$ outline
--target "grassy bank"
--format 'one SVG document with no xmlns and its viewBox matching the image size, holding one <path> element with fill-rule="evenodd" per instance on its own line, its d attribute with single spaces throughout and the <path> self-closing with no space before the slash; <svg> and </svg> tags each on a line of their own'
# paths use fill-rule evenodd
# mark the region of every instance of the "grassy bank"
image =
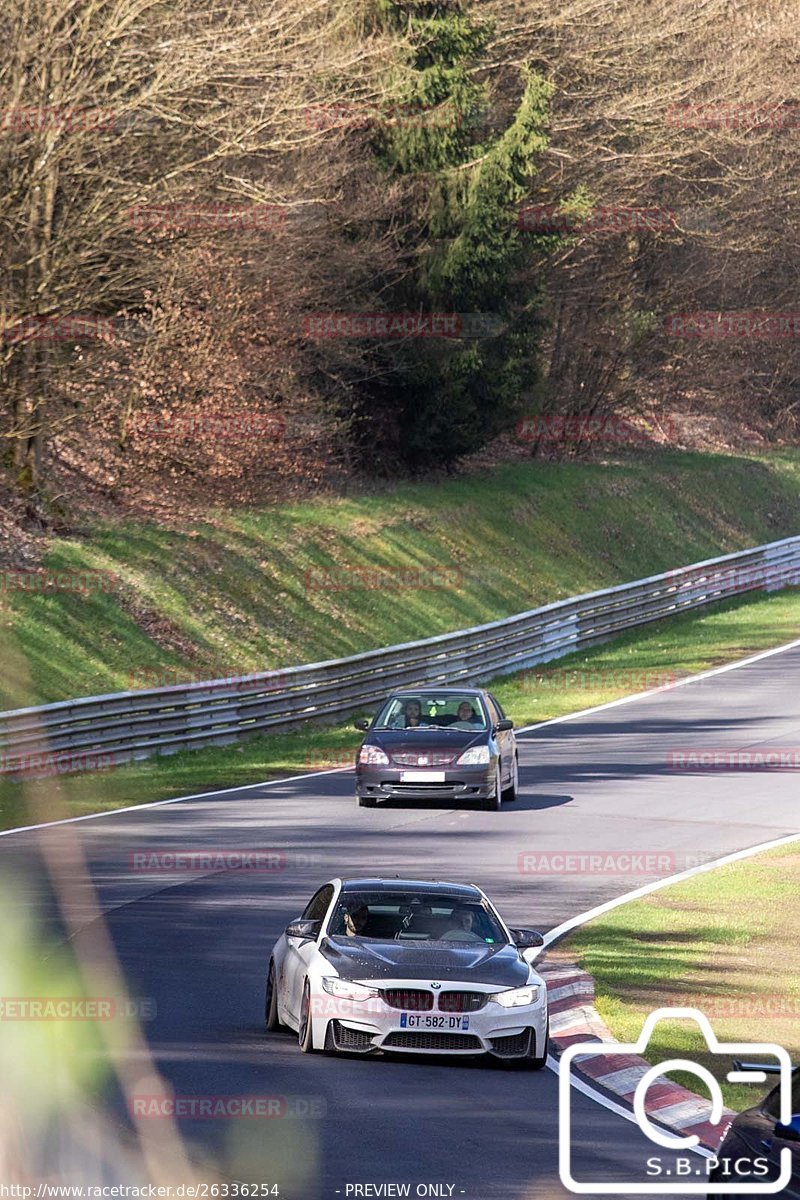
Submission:
<svg viewBox="0 0 800 1200">
<path fill-rule="evenodd" d="M 654 451 L 628 453 L 604 464 L 526 463 L 436 484 L 399 486 L 374 494 L 259 510 L 218 510 L 193 526 L 177 529 L 136 521 L 88 524 L 78 536 L 54 541 L 40 576 L 20 579 L 5 574 L 0 592 L 0 709 L 91 694 L 279 668 L 432 635 L 515 613 L 542 603 L 796 533 L 800 476 L 800 453 L 788 452 L 759 457 Z M 408 568 L 421 571 L 417 586 L 397 573 Z M 366 567 L 379 571 L 367 581 L 357 573 Z M 25 669 L 11 669 L 15 648 Z"/>
<path fill-rule="evenodd" d="M 705 1011 L 720 1041 L 769 1041 L 785 1046 L 796 1063 L 800 1055 L 800 844 L 770 851 L 749 860 L 719 868 L 619 908 L 576 933 L 563 944 L 597 980 L 597 1008 L 619 1041 L 635 1041 L 646 1016 L 660 1005 L 687 1005 Z M 658 1025 L 646 1056 L 651 1063 L 684 1056 L 709 1067 L 721 1084 L 727 1103 L 736 1110 L 751 1106 L 765 1089 L 725 1081 L 731 1062 L 709 1054 L 689 1023 Z M 697 1080 L 687 1075 L 683 1082 L 698 1091 Z"/>
<path fill-rule="evenodd" d="M 791 591 L 766 598 L 738 598 L 702 613 L 688 613 L 624 635 L 603 646 L 563 658 L 559 662 L 498 679 L 491 685 L 518 725 L 529 724 L 654 687 L 669 686 L 681 677 L 793 640 L 800 631 L 800 594 Z M 200 791 L 238 786 L 308 769 L 331 769 L 351 762 L 360 737 L 352 725 L 322 729 L 308 728 L 287 734 L 253 738 L 236 746 L 198 750 L 150 760 L 101 774 L 69 777 L 44 782 L 35 789 L 41 806 L 31 811 L 30 795 L 23 785 L 0 781 L 0 828 L 10 828 L 33 821 L 107 810 Z"/>
</svg>

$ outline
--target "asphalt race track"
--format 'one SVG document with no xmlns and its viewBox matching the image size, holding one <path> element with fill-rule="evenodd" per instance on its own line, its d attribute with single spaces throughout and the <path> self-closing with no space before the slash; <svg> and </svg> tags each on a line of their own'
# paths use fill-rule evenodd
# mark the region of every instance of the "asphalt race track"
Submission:
<svg viewBox="0 0 800 1200">
<path fill-rule="evenodd" d="M 320 882 L 339 874 L 395 874 L 475 881 L 487 890 L 509 923 L 547 929 L 603 901 L 692 864 L 798 831 L 796 778 L 791 773 L 676 771 L 667 766 L 670 751 L 800 747 L 800 649 L 792 649 L 707 679 L 522 735 L 520 799 L 497 814 L 416 805 L 358 809 L 352 796 L 352 775 L 340 772 L 79 822 L 60 829 L 79 834 L 131 992 L 154 1002 L 155 1016 L 143 1026 L 162 1071 L 179 1096 L 264 1095 L 284 1097 L 288 1115 L 274 1120 L 186 1120 L 181 1129 L 197 1151 L 221 1156 L 235 1178 L 277 1183 L 288 1200 L 323 1200 L 381 1193 L 352 1190 L 353 1185 L 382 1184 L 440 1185 L 428 1194 L 483 1200 L 565 1196 L 558 1178 L 558 1099 L 556 1074 L 432 1060 L 349 1060 L 299 1054 L 292 1034 L 266 1035 L 263 1029 L 264 978 L 270 946 Z M 627 1121 L 573 1091 L 576 1127 L 575 1171 L 585 1181 L 646 1180 L 644 1162 L 656 1149 Z M 144 850 L 275 849 L 285 856 L 283 869 L 271 872 L 143 873 L 130 869 L 130 855 Z M 601 852 L 658 855 L 664 868 L 650 874 L 530 874 L 519 870 L 521 853 Z M 0 838 L 0 885 L 12 878 L 16 904 L 36 904 L 46 921 L 58 922 L 39 866 L 35 831 Z"/>
</svg>

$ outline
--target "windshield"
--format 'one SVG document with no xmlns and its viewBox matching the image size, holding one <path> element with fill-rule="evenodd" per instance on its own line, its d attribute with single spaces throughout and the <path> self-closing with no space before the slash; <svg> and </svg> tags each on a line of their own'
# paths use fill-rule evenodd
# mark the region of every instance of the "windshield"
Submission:
<svg viewBox="0 0 800 1200">
<path fill-rule="evenodd" d="M 379 940 L 398 940 L 464 942 L 491 944 L 507 944 L 508 940 L 495 915 L 484 901 L 432 893 L 390 892 L 381 891 L 376 893 L 346 892 L 341 895 L 328 930 L 330 936 L 348 936 Z"/>
<path fill-rule="evenodd" d="M 463 730 L 479 730 L 487 728 L 486 712 L 481 697 L 475 693 L 438 696 L 433 692 L 415 695 L 395 695 L 387 702 L 376 719 L 375 728 L 398 729 L 412 729 L 451 728 Z"/>
</svg>

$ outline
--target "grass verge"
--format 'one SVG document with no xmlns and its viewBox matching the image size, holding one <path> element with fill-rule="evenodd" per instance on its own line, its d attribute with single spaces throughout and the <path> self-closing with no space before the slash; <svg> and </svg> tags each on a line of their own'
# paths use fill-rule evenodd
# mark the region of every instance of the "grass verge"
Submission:
<svg viewBox="0 0 800 1200">
<path fill-rule="evenodd" d="M 0 710 L 81 696 L 227 676 L 338 657 L 474 625 L 555 600 L 797 533 L 800 451 L 781 451 L 758 457 L 658 451 L 628 451 L 601 463 L 525 463 L 435 484 L 405 484 L 358 497 L 330 498 L 261 510 L 215 509 L 202 521 L 180 529 L 139 521 L 87 524 L 78 535 L 54 541 L 41 574 L 26 576 L 0 571 Z M 10 667 L 16 659 L 25 663 L 23 672 Z"/>
<path fill-rule="evenodd" d="M 788 591 L 765 598 L 746 597 L 714 606 L 705 612 L 682 614 L 619 637 L 590 651 L 569 655 L 555 663 L 496 679 L 491 686 L 518 726 L 561 715 L 654 687 L 668 686 L 677 679 L 791 641 L 800 632 L 800 593 Z M 24 784 L 0 780 L 0 828 L 7 829 L 34 822 L 113 809 L 220 788 L 231 788 L 309 769 L 329 769 L 351 763 L 361 737 L 349 723 L 330 728 L 308 727 L 285 734 L 251 738 L 235 746 L 208 748 L 159 757 L 95 775 L 65 776 L 37 784 L 35 811 L 31 805 L 31 789 Z"/>
<path fill-rule="evenodd" d="M 800 1058 L 800 843 L 766 852 L 748 860 L 722 867 L 622 906 L 583 928 L 561 944 L 596 978 L 597 1008 L 615 1036 L 622 1042 L 636 1041 L 646 1016 L 657 1007 L 679 1005 L 695 1007 L 706 1013 L 720 1041 L 771 1042 L 784 1046 L 797 1064 Z M 757 1102 L 766 1089 L 725 1081 L 730 1062 L 710 1054 L 690 1022 L 660 1022 L 645 1056 L 651 1064 L 682 1056 L 707 1066 L 720 1082 L 727 1104 L 738 1111 Z M 689 1074 L 673 1076 L 694 1091 L 703 1090 L 697 1079 Z"/>
</svg>

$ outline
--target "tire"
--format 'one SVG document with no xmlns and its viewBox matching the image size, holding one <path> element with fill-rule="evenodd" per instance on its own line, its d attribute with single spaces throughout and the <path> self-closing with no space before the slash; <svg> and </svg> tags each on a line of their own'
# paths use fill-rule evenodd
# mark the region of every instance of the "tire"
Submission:
<svg viewBox="0 0 800 1200">
<path fill-rule="evenodd" d="M 539 1056 L 530 1053 L 523 1058 L 512 1060 L 512 1065 L 518 1070 L 538 1071 L 543 1069 L 547 1062 L 549 1033 L 549 1018 L 548 1020 L 543 1039 L 543 1053 Z M 531 1046 L 535 1046 L 535 1035 L 532 1030 L 531 1042 Z"/>
<path fill-rule="evenodd" d="M 270 961 L 265 996 L 265 1026 L 268 1032 L 280 1031 L 285 1028 L 278 1018 L 277 991 L 275 984 L 274 962 Z"/>
<path fill-rule="evenodd" d="M 357 796 L 358 806 L 372 808 L 377 806 L 377 798 L 370 796 Z"/>
<path fill-rule="evenodd" d="M 310 986 L 307 978 L 304 983 L 298 1031 L 298 1044 L 302 1053 L 313 1053 L 315 1049 L 313 1042 L 313 1021 L 311 1017 Z"/>
<path fill-rule="evenodd" d="M 518 760 L 516 753 L 514 754 L 512 765 L 512 771 L 510 783 L 503 793 L 501 798 L 505 802 L 514 802 L 517 798 L 519 785 Z"/>
<path fill-rule="evenodd" d="M 491 795 L 482 801 L 482 808 L 487 811 L 499 811 L 501 807 L 503 797 L 499 761 L 496 768 L 495 781 L 493 791 Z"/>
</svg>

